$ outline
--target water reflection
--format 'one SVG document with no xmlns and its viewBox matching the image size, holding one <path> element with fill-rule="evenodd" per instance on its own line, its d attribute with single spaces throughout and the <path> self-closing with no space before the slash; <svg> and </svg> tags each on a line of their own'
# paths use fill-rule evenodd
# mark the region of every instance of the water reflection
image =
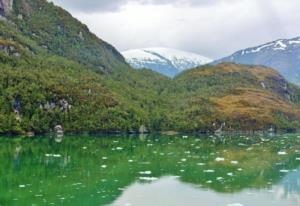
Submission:
<svg viewBox="0 0 300 206">
<path fill-rule="evenodd" d="M 259 206 L 278 205 L 292 206 L 299 205 L 300 187 L 300 137 L 296 134 L 273 136 L 205 136 L 201 137 L 179 136 L 132 136 L 128 137 L 66 136 L 62 139 L 42 137 L 38 138 L 0 138 L 0 205 L 68 205 L 76 206 L 87 205 L 160 205 L 164 206 L 173 205 L 196 205 L 203 204 L 207 206 L 224 205 L 236 206 L 253 205 Z"/>
<path fill-rule="evenodd" d="M 149 184 L 141 183 L 135 183 L 126 189 L 126 191 L 110 206 L 137 206 L 141 205 L 146 206 L 150 206 L 154 205 L 161 206 L 167 205 L 174 206 L 180 206 L 184 205 L 195 206 L 203 205 L 208 206 L 245 206 L 249 205 L 262 206 L 270 205 L 279 206 L 290 206 L 299 205 L 299 201 L 294 199 L 286 198 L 282 198 L 281 193 L 285 191 L 279 186 L 272 190 L 245 190 L 239 193 L 227 194 L 218 193 L 210 190 L 183 183 L 176 177 L 164 177 Z M 292 196 L 299 199 L 299 195 Z"/>
</svg>

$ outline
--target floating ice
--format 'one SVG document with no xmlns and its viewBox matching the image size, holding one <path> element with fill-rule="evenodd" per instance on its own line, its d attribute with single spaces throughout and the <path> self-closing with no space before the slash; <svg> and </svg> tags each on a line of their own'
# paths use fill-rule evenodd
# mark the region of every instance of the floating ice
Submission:
<svg viewBox="0 0 300 206">
<path fill-rule="evenodd" d="M 158 179 L 159 178 L 153 177 L 139 177 L 140 180 L 150 181 L 154 181 Z"/>
<path fill-rule="evenodd" d="M 225 158 L 219 157 L 218 157 L 214 160 L 218 162 L 225 161 Z"/>
<path fill-rule="evenodd" d="M 62 156 L 59 154 L 53 154 L 53 157 L 57 157 L 58 158 Z"/>
<path fill-rule="evenodd" d="M 46 157 L 61 157 L 61 155 L 59 154 L 45 154 Z"/>
<path fill-rule="evenodd" d="M 290 171 L 288 170 L 283 169 L 279 171 L 282 173 L 288 173 Z"/>
<path fill-rule="evenodd" d="M 226 205 L 228 206 L 243 206 L 243 204 L 239 203 L 232 203 L 230 204 Z"/>
<path fill-rule="evenodd" d="M 140 174 L 149 175 L 153 173 L 150 171 L 142 171 L 138 173 Z"/>
<path fill-rule="evenodd" d="M 214 173 L 216 171 L 212 170 L 205 170 L 202 172 L 209 173 Z"/>
<path fill-rule="evenodd" d="M 288 154 L 284 151 L 280 151 L 279 150 L 278 155 L 285 155 Z"/>
<path fill-rule="evenodd" d="M 71 184 L 74 186 L 81 185 L 83 184 L 80 182 L 79 183 L 75 183 Z"/>
<path fill-rule="evenodd" d="M 233 176 L 233 173 L 227 173 L 228 176 Z"/>
</svg>

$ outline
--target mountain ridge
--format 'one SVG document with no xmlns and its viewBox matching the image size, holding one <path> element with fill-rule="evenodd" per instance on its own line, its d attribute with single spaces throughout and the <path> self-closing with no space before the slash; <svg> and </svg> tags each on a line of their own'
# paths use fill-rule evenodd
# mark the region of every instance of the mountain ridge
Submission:
<svg viewBox="0 0 300 206">
<path fill-rule="evenodd" d="M 262 65 L 272 67 L 278 71 L 286 78 L 290 81 L 300 86 L 300 37 L 296 37 L 289 39 L 280 39 L 257 46 L 244 49 L 238 51 L 228 56 L 212 62 L 212 64 L 217 64 L 223 62 L 231 62 L 243 64 L 256 65 Z"/>
</svg>

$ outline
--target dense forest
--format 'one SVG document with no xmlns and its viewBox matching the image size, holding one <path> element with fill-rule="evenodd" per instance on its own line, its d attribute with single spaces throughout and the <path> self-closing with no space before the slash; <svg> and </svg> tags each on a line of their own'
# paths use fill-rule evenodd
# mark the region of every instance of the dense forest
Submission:
<svg viewBox="0 0 300 206">
<path fill-rule="evenodd" d="M 149 132 L 170 131 L 195 132 L 215 131 L 222 126 L 224 130 L 265 130 L 272 128 L 292 131 L 300 128 L 300 89 L 289 83 L 279 74 L 271 68 L 249 66 L 225 63 L 214 66 L 205 66 L 187 71 L 172 79 L 146 69 L 140 70 L 134 70 L 127 64 L 122 56 L 114 47 L 100 39 L 90 32 L 87 27 L 72 17 L 69 13 L 45 0 L 15 0 L 12 10 L 0 23 L 0 133 L 23 134 L 27 132 L 44 133 L 52 131 L 56 125 L 62 125 L 65 131 L 70 132 Z"/>
</svg>

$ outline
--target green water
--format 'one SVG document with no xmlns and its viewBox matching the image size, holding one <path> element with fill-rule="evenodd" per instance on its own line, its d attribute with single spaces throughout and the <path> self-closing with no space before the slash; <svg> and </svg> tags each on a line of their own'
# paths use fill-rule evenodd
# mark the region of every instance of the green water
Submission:
<svg viewBox="0 0 300 206">
<path fill-rule="evenodd" d="M 119 206 L 199 206 L 291 206 L 300 205 L 300 134 L 288 134 L 273 136 L 204 136 L 200 137 L 164 136 L 122 136 L 118 137 L 106 136 L 66 136 L 62 139 L 52 137 L 18 138 L 0 137 L 0 206 L 28 206 L 51 205 L 82 206 L 98 206 L 102 205 Z"/>
</svg>

